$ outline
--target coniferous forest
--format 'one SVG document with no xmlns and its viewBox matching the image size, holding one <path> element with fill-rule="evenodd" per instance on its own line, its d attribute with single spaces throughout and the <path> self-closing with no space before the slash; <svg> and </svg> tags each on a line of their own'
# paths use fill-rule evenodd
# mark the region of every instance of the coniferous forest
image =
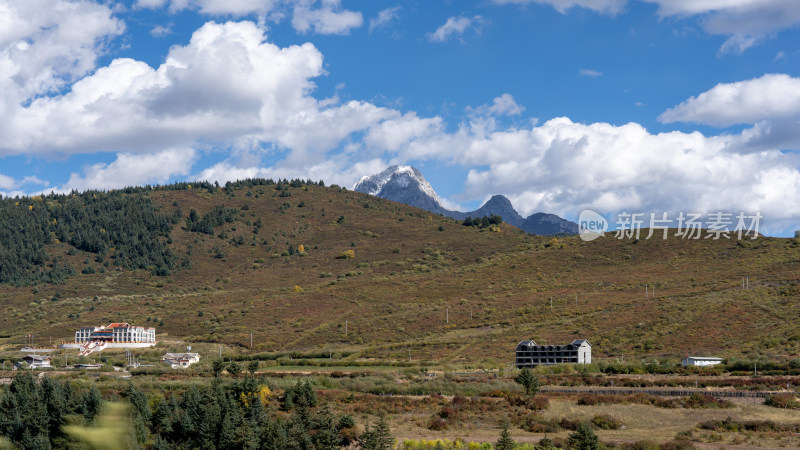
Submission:
<svg viewBox="0 0 800 450">
<path fill-rule="evenodd" d="M 355 431 L 355 420 L 349 415 L 336 415 L 320 401 L 308 381 L 301 381 L 289 389 L 279 398 L 274 399 L 264 381 L 251 376 L 230 381 L 214 378 L 210 384 L 192 385 L 182 393 L 166 393 L 155 401 L 132 383 L 108 400 L 125 405 L 124 412 L 111 423 L 104 416 L 111 408 L 96 387 L 47 377 L 38 383 L 28 372 L 16 376 L 10 386 L 0 390 L 0 435 L 10 440 L 12 444 L 26 449 L 79 448 L 85 430 L 108 430 L 107 439 L 118 439 L 121 447 L 164 449 L 170 448 L 247 449 L 336 449 L 356 443 L 363 449 L 383 448 L 391 439 L 389 429 L 382 420 L 358 436 Z M 108 448 L 114 448 L 112 441 L 107 441 Z"/>
<path fill-rule="evenodd" d="M 150 200 L 149 194 L 154 191 L 172 191 L 194 189 L 205 190 L 212 194 L 220 190 L 231 191 L 238 188 L 255 186 L 300 187 L 307 184 L 324 185 L 313 181 L 293 180 L 249 179 L 226 183 L 224 187 L 206 182 L 186 183 L 182 182 L 164 186 L 132 187 L 109 192 L 99 191 L 73 192 L 69 194 L 52 194 L 32 197 L 0 198 L 0 275 L 0 282 L 20 286 L 48 283 L 58 284 L 75 274 L 75 269 L 47 250 L 50 245 L 64 243 L 75 249 L 93 254 L 96 262 L 132 270 L 150 270 L 154 275 L 167 276 L 175 267 L 175 257 L 168 247 L 169 235 L 174 225 L 184 220 L 183 213 L 177 205 L 173 211 L 159 211 Z M 218 207 L 201 216 L 193 209 L 185 219 L 187 230 L 200 233 L 213 234 L 215 228 L 235 220 L 237 211 L 231 208 Z"/>
</svg>

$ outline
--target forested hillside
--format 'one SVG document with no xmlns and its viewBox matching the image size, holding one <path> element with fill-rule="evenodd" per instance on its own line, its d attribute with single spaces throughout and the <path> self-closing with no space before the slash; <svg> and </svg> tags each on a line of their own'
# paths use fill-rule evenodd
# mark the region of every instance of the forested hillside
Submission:
<svg viewBox="0 0 800 450">
<path fill-rule="evenodd" d="M 61 283 L 74 273 L 74 268 L 63 262 L 61 256 L 53 254 L 51 246 L 61 243 L 69 244 L 71 255 L 78 250 L 92 254 L 94 260 L 106 267 L 110 264 L 128 269 L 146 269 L 164 276 L 173 268 L 173 257 L 166 243 L 173 225 L 180 217 L 180 210 L 172 214 L 162 214 L 156 211 L 144 191 L 108 193 L 89 191 L 81 194 L 37 196 L 32 198 L 0 199 L 0 242 L 4 243 L 0 251 L 0 283 L 23 285 L 39 283 Z"/>
</svg>

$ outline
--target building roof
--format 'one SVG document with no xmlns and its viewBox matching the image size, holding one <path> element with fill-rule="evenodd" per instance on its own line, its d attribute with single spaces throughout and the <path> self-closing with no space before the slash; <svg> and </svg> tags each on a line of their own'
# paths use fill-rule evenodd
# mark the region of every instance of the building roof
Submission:
<svg viewBox="0 0 800 450">
<path fill-rule="evenodd" d="M 130 327 L 132 326 L 128 323 L 111 323 L 105 328 L 121 328 Z"/>
<path fill-rule="evenodd" d="M 724 358 L 712 357 L 693 356 L 689 356 L 685 359 L 703 360 L 712 361 L 722 361 L 723 359 Z"/>
<path fill-rule="evenodd" d="M 49 356 L 31 355 L 27 355 L 22 358 L 23 360 L 42 361 L 49 361 L 50 357 Z"/>
<path fill-rule="evenodd" d="M 561 350 L 565 349 L 570 346 L 579 347 L 585 343 L 587 345 L 591 347 L 591 345 L 588 340 L 582 339 L 577 339 L 566 345 L 538 345 L 535 341 L 531 340 L 526 340 L 520 341 L 517 347 L 523 346 L 527 347 L 531 347 L 535 346 L 538 347 L 542 347 L 551 350 Z"/>
<path fill-rule="evenodd" d="M 197 353 L 166 353 L 163 358 L 164 359 L 181 359 L 186 358 L 184 359 L 195 358 L 199 358 L 199 354 Z"/>
</svg>

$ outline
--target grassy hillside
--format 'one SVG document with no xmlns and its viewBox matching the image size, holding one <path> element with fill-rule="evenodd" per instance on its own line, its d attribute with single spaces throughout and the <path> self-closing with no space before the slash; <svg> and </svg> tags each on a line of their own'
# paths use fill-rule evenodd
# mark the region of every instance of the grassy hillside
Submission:
<svg viewBox="0 0 800 450">
<path fill-rule="evenodd" d="M 655 358 L 693 354 L 781 358 L 796 358 L 800 353 L 798 285 L 800 278 L 800 241 L 765 237 L 754 241 L 655 239 L 635 241 L 614 239 L 611 235 L 586 244 L 576 237 L 556 239 L 529 236 L 508 225 L 481 229 L 410 207 L 334 187 L 300 184 L 295 187 L 269 185 L 141 191 L 123 195 L 145 196 L 163 219 L 180 215 L 169 232 L 152 239 L 163 244 L 172 259 L 171 270 L 113 264 L 114 246 L 107 248 L 108 257 L 77 248 L 66 239 L 54 239 L 43 246 L 50 260 L 75 269 L 61 284 L 0 285 L 0 335 L 7 335 L 6 345 L 21 344 L 30 332 L 40 342 L 69 340 L 77 327 L 123 320 L 139 325 L 155 325 L 162 339 L 240 345 L 243 352 L 344 352 L 354 357 L 429 360 L 472 363 L 510 363 L 518 340 L 530 338 L 547 343 L 566 343 L 577 337 L 591 340 L 595 357 Z M 645 298 L 645 285 L 654 286 L 656 298 Z M 750 290 L 740 288 L 743 276 L 750 276 Z"/>
</svg>

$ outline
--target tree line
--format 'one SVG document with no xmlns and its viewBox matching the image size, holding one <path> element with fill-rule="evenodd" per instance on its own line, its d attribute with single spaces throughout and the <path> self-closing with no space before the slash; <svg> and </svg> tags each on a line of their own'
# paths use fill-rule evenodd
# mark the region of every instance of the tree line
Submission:
<svg viewBox="0 0 800 450">
<path fill-rule="evenodd" d="M 112 436 L 123 439 L 127 448 L 169 449 L 173 448 L 309 450 L 330 450 L 354 445 L 366 450 L 388 449 L 395 441 L 383 416 L 373 427 L 368 426 L 360 435 L 356 433 L 355 422 L 351 416 L 334 414 L 327 405 L 321 404 L 309 381 L 301 381 L 286 390 L 283 396 L 274 398 L 262 380 L 251 376 L 227 382 L 217 377 L 208 385 L 191 385 L 185 392 L 162 396 L 148 396 L 132 383 L 111 399 L 128 405 L 127 421 L 120 429 L 124 436 Z M 96 387 L 81 387 L 75 383 L 46 377 L 39 383 L 28 372 L 16 376 L 10 385 L 0 390 L 0 435 L 23 449 L 43 449 L 73 447 L 79 441 L 68 433 L 69 428 L 80 426 L 100 429 L 106 403 Z"/>
</svg>

